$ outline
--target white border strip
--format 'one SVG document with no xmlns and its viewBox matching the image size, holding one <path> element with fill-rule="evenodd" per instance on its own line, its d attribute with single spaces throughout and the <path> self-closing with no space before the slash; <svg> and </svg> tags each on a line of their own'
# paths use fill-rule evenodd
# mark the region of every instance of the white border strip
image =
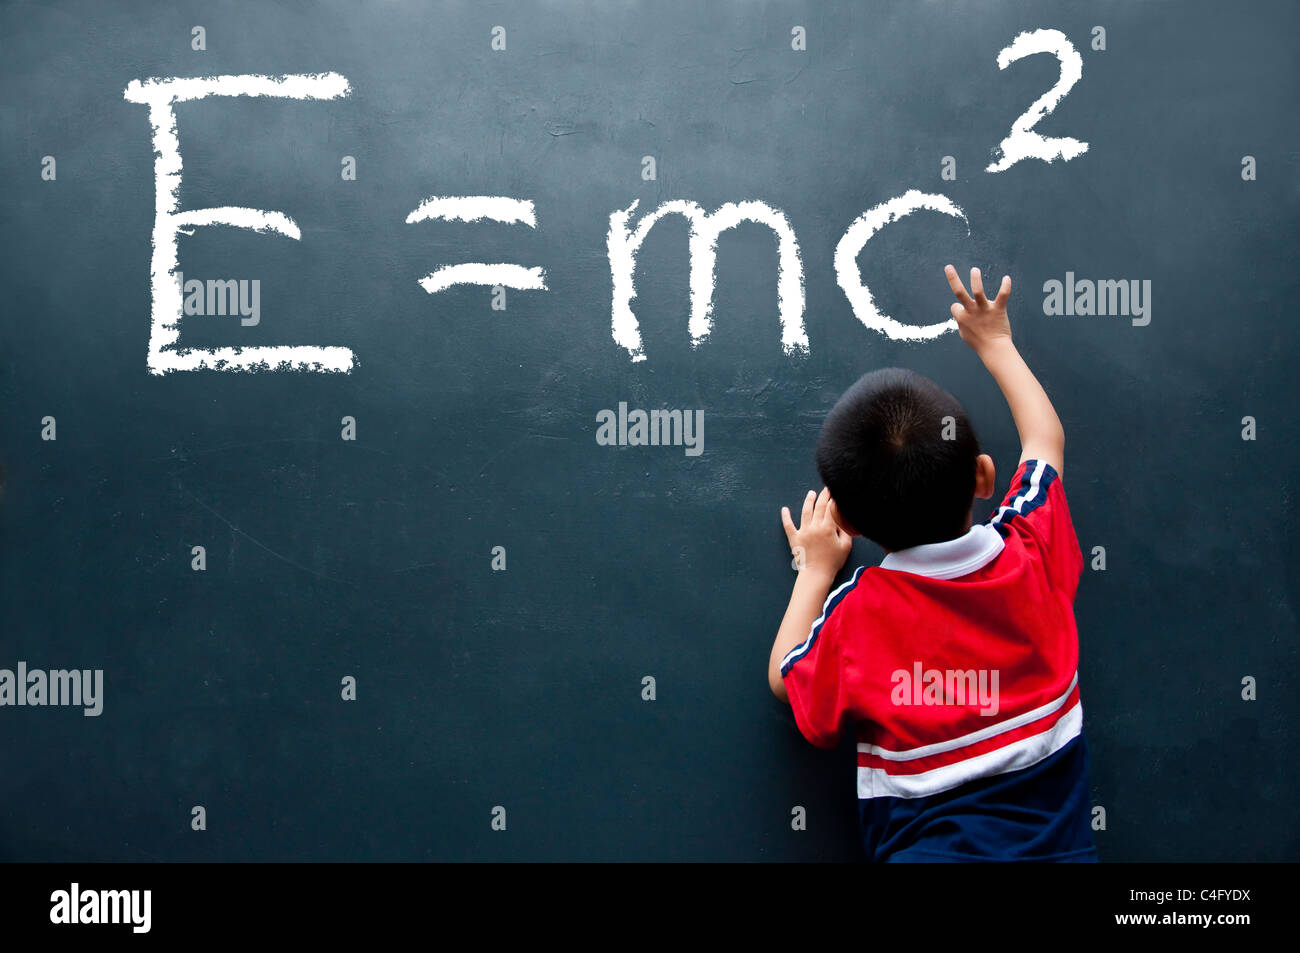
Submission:
<svg viewBox="0 0 1300 953">
<path fill-rule="evenodd" d="M 971 781 L 1027 768 L 1055 753 L 1080 734 L 1082 725 L 1082 705 L 1077 704 L 1049 730 L 966 760 L 911 775 L 891 775 L 881 768 L 859 766 L 857 776 L 857 789 L 859 800 L 883 797 L 917 798 L 939 794 Z"/>
<path fill-rule="evenodd" d="M 827 617 L 827 609 L 836 596 L 855 583 L 866 567 L 859 567 L 854 573 L 852 577 L 831 593 L 824 602 L 822 614 L 815 620 L 810 628 L 810 634 L 801 644 L 790 651 L 782 660 L 780 668 L 784 669 L 791 658 L 806 650 L 813 639 L 819 627 L 823 624 Z"/>
<path fill-rule="evenodd" d="M 866 743 L 858 743 L 857 748 L 859 753 L 868 753 L 893 761 L 908 761 L 961 748 L 1015 729 L 1039 719 L 1061 708 L 1077 685 L 1078 675 L 1076 670 L 1069 686 L 1061 696 L 1033 710 L 949 741 L 939 742 L 913 749 L 893 750 Z"/>
</svg>

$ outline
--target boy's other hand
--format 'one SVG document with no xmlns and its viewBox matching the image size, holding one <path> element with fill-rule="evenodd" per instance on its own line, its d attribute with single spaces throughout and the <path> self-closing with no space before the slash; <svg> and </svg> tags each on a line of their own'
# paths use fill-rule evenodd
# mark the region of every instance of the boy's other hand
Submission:
<svg viewBox="0 0 1300 953">
<path fill-rule="evenodd" d="M 801 574 L 805 572 L 824 577 L 828 584 L 845 564 L 852 546 L 852 538 L 838 527 L 830 513 L 830 492 L 825 487 L 819 495 L 810 490 L 804 500 L 800 525 L 796 530 L 788 507 L 782 507 L 781 513 L 782 521 L 792 553 L 795 557 Z"/>
<path fill-rule="evenodd" d="M 1006 307 L 1011 289 L 1010 276 L 1004 276 L 997 297 L 991 303 L 985 295 L 979 268 L 972 268 L 970 273 L 971 293 L 968 294 L 953 266 L 947 265 L 944 272 L 957 301 L 949 308 L 957 323 L 960 336 L 978 354 L 987 347 L 998 342 L 1011 339 L 1011 330 Z"/>
</svg>

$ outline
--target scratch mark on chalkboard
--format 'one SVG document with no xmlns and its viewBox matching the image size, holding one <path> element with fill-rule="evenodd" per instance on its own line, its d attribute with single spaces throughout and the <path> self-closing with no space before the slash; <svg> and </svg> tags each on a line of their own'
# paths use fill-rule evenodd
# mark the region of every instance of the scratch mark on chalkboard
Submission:
<svg viewBox="0 0 1300 953">
<path fill-rule="evenodd" d="M 516 449 L 519 441 L 534 438 L 565 441 L 570 438 L 565 435 L 548 434 L 534 431 L 526 434 L 516 440 L 504 445 L 487 459 L 476 476 L 482 478 L 490 466 L 504 454 Z"/>
<path fill-rule="evenodd" d="M 399 574 L 425 568 L 431 568 L 441 566 L 442 562 L 429 562 L 425 563 L 419 563 L 397 569 L 391 570 L 389 575 Z"/>
<path fill-rule="evenodd" d="M 188 457 L 277 444 L 290 443 L 311 443 L 334 446 L 337 441 L 310 437 L 285 437 L 251 441 L 242 441 L 199 450 L 185 449 L 181 451 L 179 458 L 174 448 L 168 455 L 144 458 L 144 462 L 176 461 L 191 467 Z M 373 452 L 385 453 L 377 450 Z"/>
<path fill-rule="evenodd" d="M 752 48 L 746 48 L 733 51 L 740 52 L 741 56 L 734 61 L 728 64 L 728 72 L 732 71 L 742 63 L 747 57 Z M 748 79 L 739 81 L 732 80 L 728 77 L 729 81 L 734 85 L 745 85 L 755 81 L 758 77 L 752 77 Z"/>
<path fill-rule="evenodd" d="M 131 844 L 128 842 L 124 842 L 124 846 L 133 850 L 157 862 L 162 863 L 164 859 L 136 845 Z"/>
<path fill-rule="evenodd" d="M 333 577 L 323 574 L 302 565 L 277 552 L 234 524 L 220 513 L 200 499 L 193 493 L 181 486 L 181 489 L 203 508 L 211 513 L 228 526 L 234 532 L 244 537 L 274 557 L 294 567 L 321 579 L 336 581 Z"/>
</svg>

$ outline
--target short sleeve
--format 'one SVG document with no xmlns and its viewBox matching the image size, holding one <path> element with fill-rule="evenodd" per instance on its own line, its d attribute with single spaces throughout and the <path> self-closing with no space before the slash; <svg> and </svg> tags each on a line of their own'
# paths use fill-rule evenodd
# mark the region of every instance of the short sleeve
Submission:
<svg viewBox="0 0 1300 953">
<path fill-rule="evenodd" d="M 988 521 L 1005 537 L 1014 532 L 1022 539 L 1028 551 L 1042 562 L 1049 581 L 1072 599 L 1076 592 L 1083 565 L 1083 559 L 1059 475 L 1051 465 L 1041 460 L 1030 459 L 1021 463 L 1000 506 Z"/>
<path fill-rule="evenodd" d="M 849 713 L 849 700 L 846 696 L 842 657 L 847 612 L 843 606 L 844 599 L 857 583 L 865 567 L 859 567 L 851 578 L 828 596 L 821 615 L 812 625 L 808 638 L 785 656 L 781 664 L 781 674 L 798 729 L 808 741 L 819 748 L 834 748 L 838 744 Z"/>
</svg>

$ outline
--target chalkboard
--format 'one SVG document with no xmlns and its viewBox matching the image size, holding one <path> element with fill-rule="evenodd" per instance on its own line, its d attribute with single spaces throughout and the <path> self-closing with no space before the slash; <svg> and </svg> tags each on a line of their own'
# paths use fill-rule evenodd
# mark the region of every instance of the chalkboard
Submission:
<svg viewBox="0 0 1300 953">
<path fill-rule="evenodd" d="M 1012 320 L 1019 347 L 1053 399 L 1067 431 L 1067 490 L 1086 565 L 1076 605 L 1096 844 L 1104 861 L 1297 859 L 1297 572 L 1296 259 L 1300 193 L 1295 5 L 1274 3 L 821 2 L 123 4 L 74 1 L 0 6 L 5 313 L 1 326 L 0 670 L 87 673 L 81 705 L 49 681 L 44 704 L 0 706 L 0 857 L 10 860 L 859 860 L 853 741 L 830 753 L 810 747 L 764 680 L 768 655 L 794 576 L 778 513 L 817 484 L 812 449 L 823 417 L 843 389 L 871 368 L 904 365 L 932 378 L 961 399 L 1005 489 L 1020 448 L 1005 401 L 949 321 L 944 263 L 1013 276 Z M 636 445 L 637 412 L 655 412 L 655 445 Z M 882 554 L 860 540 L 845 572 Z"/>
</svg>

